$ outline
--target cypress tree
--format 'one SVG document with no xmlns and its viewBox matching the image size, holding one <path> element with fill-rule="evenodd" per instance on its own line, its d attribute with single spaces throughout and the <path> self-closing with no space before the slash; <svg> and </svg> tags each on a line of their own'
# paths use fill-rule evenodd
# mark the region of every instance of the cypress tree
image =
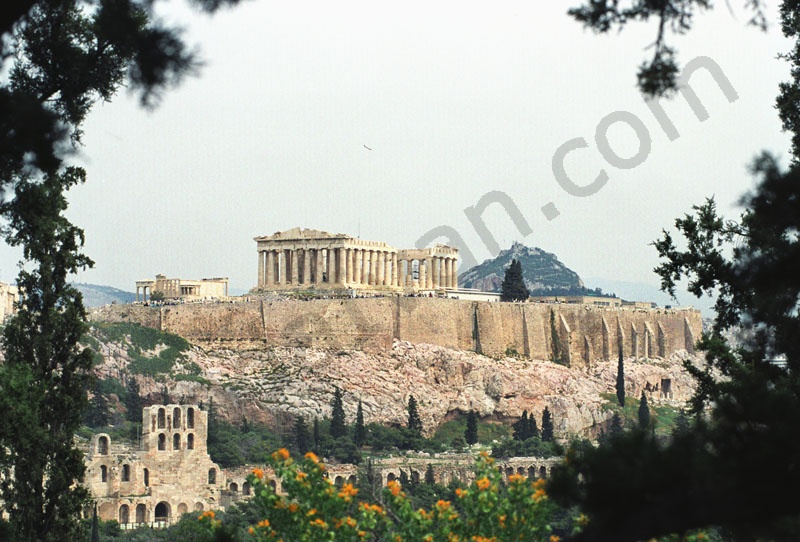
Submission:
<svg viewBox="0 0 800 542">
<path fill-rule="evenodd" d="M 524 301 L 529 297 L 529 293 L 525 285 L 522 271 L 521 262 L 513 258 L 505 273 L 503 281 L 501 285 L 501 301 Z"/>
<path fill-rule="evenodd" d="M 364 419 L 362 403 L 359 399 L 357 410 L 356 423 L 354 429 L 354 441 L 356 445 L 360 447 L 364 445 L 366 441 L 366 429 L 364 423 Z"/>
<path fill-rule="evenodd" d="M 332 414 L 330 426 L 330 436 L 335 439 L 347 435 L 347 430 L 345 420 L 345 415 L 343 407 L 342 392 L 338 387 L 335 390 L 333 399 L 331 404 L 332 410 Z"/>
<path fill-rule="evenodd" d="M 470 410 L 467 417 L 467 422 L 465 432 L 465 441 L 470 445 L 477 443 L 478 441 L 477 415 L 474 410 Z"/>
<path fill-rule="evenodd" d="M 552 442 L 554 437 L 552 418 L 551 414 L 548 407 L 545 408 L 542 415 L 542 433 L 541 438 L 543 442 Z"/>
<path fill-rule="evenodd" d="M 610 435 L 616 435 L 621 433 L 623 429 L 622 421 L 620 415 L 615 412 L 612 418 L 611 425 L 609 432 Z"/>
<path fill-rule="evenodd" d="M 642 391 L 638 412 L 638 416 L 639 426 L 643 431 L 649 428 L 651 423 L 649 407 L 648 403 L 647 398 L 644 391 Z"/>
<path fill-rule="evenodd" d="M 421 419 L 418 412 L 417 403 L 413 395 L 410 395 L 408 402 L 408 422 L 407 426 L 409 430 L 410 430 L 418 435 L 421 435 L 423 427 L 422 424 Z"/>
<path fill-rule="evenodd" d="M 541 438 L 541 436 L 536 421 L 535 416 L 531 415 L 528 419 L 528 427 L 527 432 L 528 438 Z"/>
<path fill-rule="evenodd" d="M 428 463 L 427 467 L 424 480 L 426 484 L 430 485 L 434 485 L 436 483 L 435 478 L 434 470 L 433 469 L 432 464 Z"/>
<path fill-rule="evenodd" d="M 528 414 L 527 410 L 523 410 L 521 417 L 512 425 L 513 431 L 512 436 L 514 440 L 523 441 L 528 438 L 529 426 Z"/>
<path fill-rule="evenodd" d="M 321 438 L 320 431 L 319 420 L 316 416 L 313 421 L 313 433 L 312 435 L 315 451 L 318 451 L 320 446 Z"/>
<path fill-rule="evenodd" d="M 616 395 L 620 406 L 624 408 L 625 404 L 625 390 L 624 369 L 624 365 L 622 349 L 620 347 L 619 352 L 618 366 L 616 382 Z"/>
<path fill-rule="evenodd" d="M 292 430 L 292 437 L 293 443 L 297 451 L 302 455 L 310 449 L 310 440 L 307 425 L 302 417 L 298 416 L 295 420 Z"/>
</svg>

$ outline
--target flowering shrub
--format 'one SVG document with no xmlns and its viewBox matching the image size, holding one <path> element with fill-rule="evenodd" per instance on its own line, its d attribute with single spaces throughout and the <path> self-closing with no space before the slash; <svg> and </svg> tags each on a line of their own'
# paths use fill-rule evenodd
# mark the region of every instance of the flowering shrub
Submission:
<svg viewBox="0 0 800 542">
<path fill-rule="evenodd" d="M 281 481 L 285 495 L 278 495 L 268 483 L 262 470 L 256 468 L 248 479 L 253 489 L 253 501 L 262 519 L 248 529 L 250 539 L 257 541 L 280 541 L 289 542 L 389 540 L 395 542 L 502 542 L 507 541 L 558 542 L 558 537 L 551 535 L 549 523 L 552 507 L 545 492 L 543 480 L 532 482 L 522 476 L 514 475 L 503 485 L 501 472 L 495 468 L 493 459 L 483 453 L 477 460 L 475 469 L 476 479 L 469 487 L 457 490 L 456 503 L 440 499 L 430 510 L 414 508 L 399 482 L 391 481 L 383 491 L 384 506 L 357 500 L 358 490 L 349 483 L 337 489 L 325 475 L 325 468 L 313 453 L 306 454 L 302 460 L 295 461 L 285 449 L 280 449 L 267 460 Z M 213 517 L 203 513 L 198 519 L 212 531 L 219 528 Z"/>
</svg>

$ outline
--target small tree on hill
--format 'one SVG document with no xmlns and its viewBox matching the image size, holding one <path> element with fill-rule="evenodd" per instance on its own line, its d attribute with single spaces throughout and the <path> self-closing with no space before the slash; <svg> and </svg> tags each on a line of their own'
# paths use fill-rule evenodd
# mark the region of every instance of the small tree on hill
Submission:
<svg viewBox="0 0 800 542">
<path fill-rule="evenodd" d="M 528 414 L 527 410 L 523 410 L 521 417 L 512 425 L 513 431 L 512 436 L 514 440 L 523 441 L 529 438 L 529 429 L 530 431 L 529 423 Z"/>
<path fill-rule="evenodd" d="M 554 438 L 554 432 L 553 428 L 552 417 L 548 407 L 545 407 L 542 416 L 542 431 L 541 438 L 543 442 L 552 442 Z"/>
<path fill-rule="evenodd" d="M 527 438 L 541 438 L 538 426 L 536 421 L 535 416 L 531 415 L 528 419 Z"/>
<path fill-rule="evenodd" d="M 619 434 L 623 431 L 623 427 L 622 420 L 619 414 L 615 412 L 612 418 L 611 424 L 609 432 L 610 435 L 615 435 Z"/>
<path fill-rule="evenodd" d="M 311 449 L 311 440 L 306 423 L 302 417 L 298 416 L 295 420 L 292 430 L 292 442 L 297 451 L 301 454 L 303 454 Z"/>
<path fill-rule="evenodd" d="M 362 403 L 359 399 L 357 410 L 356 419 L 353 436 L 355 444 L 360 447 L 363 446 L 366 441 L 366 429 L 364 423 L 364 417 Z"/>
<path fill-rule="evenodd" d="M 649 428 L 651 423 L 649 407 L 647 398 L 644 391 L 642 391 L 638 412 L 638 416 L 639 426 L 643 431 Z"/>
<path fill-rule="evenodd" d="M 408 421 L 407 428 L 418 435 L 421 435 L 423 427 L 418 411 L 417 402 L 413 395 L 410 395 L 408 402 Z"/>
<path fill-rule="evenodd" d="M 521 264 L 518 260 L 513 259 L 506 271 L 501 287 L 501 301 L 525 301 L 530 295 L 524 282 Z"/>
<path fill-rule="evenodd" d="M 478 442 L 478 436 L 477 415 L 474 410 L 470 410 L 468 414 L 465 432 L 465 439 L 466 443 L 470 445 L 474 444 Z"/>
<path fill-rule="evenodd" d="M 330 434 L 333 439 L 336 439 L 343 436 L 346 436 L 347 432 L 344 409 L 343 408 L 342 391 L 337 387 L 335 390 L 333 399 L 331 404 L 332 412 L 330 427 Z"/>
<path fill-rule="evenodd" d="M 159 302 L 164 301 L 166 297 L 164 293 L 160 291 L 153 291 L 148 299 L 153 302 Z"/>
<path fill-rule="evenodd" d="M 616 395 L 620 406 L 624 408 L 625 404 L 625 390 L 624 367 L 624 363 L 622 350 L 620 347 L 619 353 L 618 366 L 616 382 Z"/>
</svg>

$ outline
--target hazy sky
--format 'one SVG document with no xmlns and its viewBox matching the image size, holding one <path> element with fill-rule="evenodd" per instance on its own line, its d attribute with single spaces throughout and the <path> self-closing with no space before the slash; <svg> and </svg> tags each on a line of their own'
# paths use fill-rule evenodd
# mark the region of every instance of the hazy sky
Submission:
<svg viewBox="0 0 800 542">
<path fill-rule="evenodd" d="M 457 230 L 479 262 L 491 256 L 463 212 L 491 190 L 502 191 L 512 198 L 534 232 L 524 237 L 499 205 L 491 205 L 483 215 L 489 230 L 504 249 L 515 240 L 553 252 L 580 275 L 654 283 L 655 250 L 648 244 L 692 205 L 713 194 L 730 215 L 740 195 L 753 185 L 745 166 L 762 148 L 786 157 L 789 145 L 773 106 L 778 83 L 789 75 L 787 66 L 775 57 L 790 46 L 780 35 L 776 13 L 770 14 L 773 26 L 767 35 L 745 25 L 748 15 L 737 1 L 698 18 L 694 32 L 674 41 L 683 63 L 702 54 L 716 61 L 740 97 L 730 104 L 709 75 L 701 70 L 690 82 L 710 114 L 702 123 L 680 97 L 664 105 L 681 137 L 670 142 L 635 88 L 635 72 L 655 34 L 654 26 L 634 25 L 619 34 L 593 36 L 565 14 L 573 3 L 524 1 L 490 2 L 274 2 L 255 0 L 212 17 L 196 14 L 175 0 L 163 17 L 181 23 L 206 62 L 200 74 L 168 93 L 155 111 L 141 110 L 135 97 L 123 93 L 111 103 L 97 105 L 86 124 L 80 159 L 88 170 L 88 183 L 72 190 L 70 217 L 87 231 L 86 251 L 97 265 L 77 279 L 132 290 L 136 279 L 152 278 L 156 273 L 185 278 L 228 276 L 233 288 L 246 289 L 255 285 L 257 265 L 254 237 L 299 226 L 351 234 L 409 249 L 425 233 L 442 224 Z M 652 140 L 650 155 L 634 169 L 618 169 L 604 162 L 595 142 L 595 130 L 601 119 L 616 111 L 630 111 L 643 122 Z M 560 145 L 576 137 L 585 137 L 590 147 L 569 153 L 564 167 L 576 184 L 588 185 L 604 167 L 610 180 L 597 194 L 581 198 L 568 194 L 556 183 L 550 161 Z M 630 126 L 617 122 L 608 131 L 609 144 L 622 158 L 636 155 L 640 143 Z M 0 279 L 12 280 L 18 255 L 7 248 L 0 253 Z M 552 201 L 562 214 L 549 222 L 539 208 Z"/>
</svg>

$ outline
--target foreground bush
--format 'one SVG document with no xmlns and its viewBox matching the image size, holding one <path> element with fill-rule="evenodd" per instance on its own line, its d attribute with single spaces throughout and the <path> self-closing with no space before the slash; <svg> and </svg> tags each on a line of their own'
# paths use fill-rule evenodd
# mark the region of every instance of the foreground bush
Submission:
<svg viewBox="0 0 800 542">
<path fill-rule="evenodd" d="M 545 491 L 543 480 L 532 482 L 521 476 L 511 476 L 507 483 L 502 483 L 502 473 L 494 467 L 494 460 L 484 454 L 477 459 L 475 469 L 476 479 L 468 488 L 458 488 L 456 502 L 440 500 L 429 510 L 422 508 L 415 510 L 399 482 L 391 481 L 383 491 L 383 505 L 363 501 L 356 498 L 359 490 L 349 483 L 338 488 L 324 475 L 325 468 L 313 453 L 306 454 L 302 460 L 295 461 L 284 448 L 269 457 L 268 463 L 282 483 L 285 495 L 278 495 L 269 485 L 262 470 L 256 468 L 249 478 L 254 493 L 253 502 L 261 519 L 247 530 L 251 540 L 292 542 L 389 540 L 395 542 L 412 541 L 439 542 L 496 541 L 556 542 L 559 538 L 551 534 L 549 522 L 553 509 Z M 213 534 L 222 528 L 211 511 L 199 516 L 200 523 Z"/>
</svg>

